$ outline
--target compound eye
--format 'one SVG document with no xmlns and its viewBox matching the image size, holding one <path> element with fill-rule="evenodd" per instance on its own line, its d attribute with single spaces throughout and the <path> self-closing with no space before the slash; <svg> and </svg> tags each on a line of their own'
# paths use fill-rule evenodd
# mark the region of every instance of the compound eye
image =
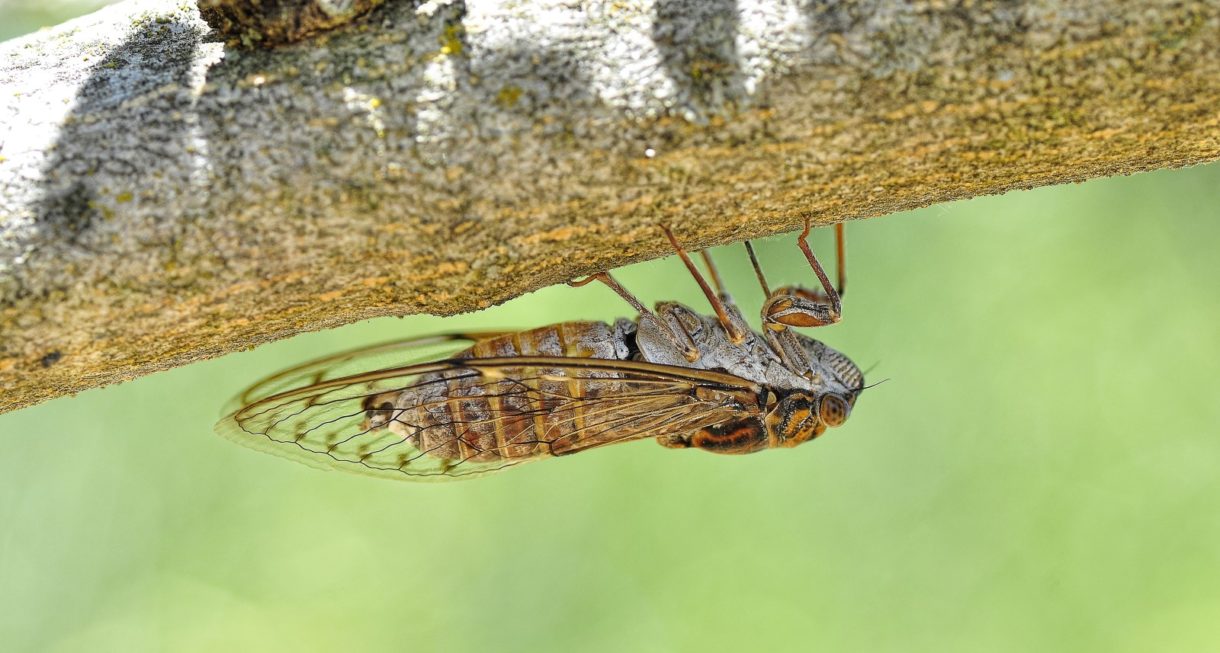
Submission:
<svg viewBox="0 0 1220 653">
<path fill-rule="evenodd" d="M 822 398 L 819 410 L 820 416 L 823 422 L 827 425 L 833 427 L 839 426 L 845 422 L 850 412 L 850 407 L 844 399 L 836 395 L 828 395 Z"/>
</svg>

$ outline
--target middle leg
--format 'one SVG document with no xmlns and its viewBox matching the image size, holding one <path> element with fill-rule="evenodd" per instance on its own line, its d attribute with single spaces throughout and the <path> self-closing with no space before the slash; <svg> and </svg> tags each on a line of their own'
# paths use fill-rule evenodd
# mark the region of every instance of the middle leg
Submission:
<svg viewBox="0 0 1220 653">
<path fill-rule="evenodd" d="M 702 253 L 716 283 L 718 292 L 713 292 L 711 288 L 698 269 L 667 226 L 662 224 L 661 228 L 679 256 L 705 295 L 715 312 L 719 321 L 733 344 L 741 344 L 745 339 L 745 334 L 739 325 L 730 318 L 729 313 L 725 300 L 727 296 L 720 281 L 718 273 L 706 252 Z"/>
</svg>

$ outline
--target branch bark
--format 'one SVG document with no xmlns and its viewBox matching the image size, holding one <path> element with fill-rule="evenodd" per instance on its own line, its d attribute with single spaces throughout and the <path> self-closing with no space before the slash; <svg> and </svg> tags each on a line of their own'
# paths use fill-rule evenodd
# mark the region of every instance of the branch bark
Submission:
<svg viewBox="0 0 1220 653">
<path fill-rule="evenodd" d="M 1208 161 L 1220 155 L 1220 1 L 1080 0 L 881 1 L 643 0 L 593 2 L 389 1 L 358 19 L 309 39 L 277 48 L 242 50 L 218 42 L 193 6 L 132 0 L 53 29 L 0 45 L 4 133 L 0 152 L 0 412 L 291 335 L 382 315 L 465 312 L 586 273 L 666 254 L 655 226 L 664 221 L 695 248 L 795 229 L 807 214 L 824 223 L 878 215 L 970 196 Z"/>
</svg>

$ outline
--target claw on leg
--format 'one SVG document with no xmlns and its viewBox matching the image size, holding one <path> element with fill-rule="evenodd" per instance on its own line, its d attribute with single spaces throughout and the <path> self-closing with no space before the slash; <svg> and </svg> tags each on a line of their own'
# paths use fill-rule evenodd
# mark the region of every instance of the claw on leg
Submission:
<svg viewBox="0 0 1220 653">
<path fill-rule="evenodd" d="M 664 435 L 656 437 L 656 441 L 663 446 L 669 448 L 681 449 L 688 448 L 691 446 L 689 438 L 679 435 Z"/>
</svg>

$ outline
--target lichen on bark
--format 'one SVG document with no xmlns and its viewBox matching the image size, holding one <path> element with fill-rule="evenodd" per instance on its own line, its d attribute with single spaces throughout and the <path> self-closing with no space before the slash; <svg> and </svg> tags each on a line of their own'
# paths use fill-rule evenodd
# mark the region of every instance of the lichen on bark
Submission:
<svg viewBox="0 0 1220 653">
<path fill-rule="evenodd" d="M 693 248 L 795 229 L 807 215 L 822 223 L 873 216 L 958 198 L 1214 160 L 1220 152 L 1220 3 L 1100 0 L 943 2 L 696 0 L 605 2 L 396 1 L 310 37 L 271 48 L 226 46 L 191 5 L 129 0 L 91 16 L 0 45 L 0 105 L 7 131 L 0 151 L 0 411 L 308 331 L 382 315 L 468 311 L 573 277 L 667 253 L 654 226 L 668 222 Z"/>
</svg>

